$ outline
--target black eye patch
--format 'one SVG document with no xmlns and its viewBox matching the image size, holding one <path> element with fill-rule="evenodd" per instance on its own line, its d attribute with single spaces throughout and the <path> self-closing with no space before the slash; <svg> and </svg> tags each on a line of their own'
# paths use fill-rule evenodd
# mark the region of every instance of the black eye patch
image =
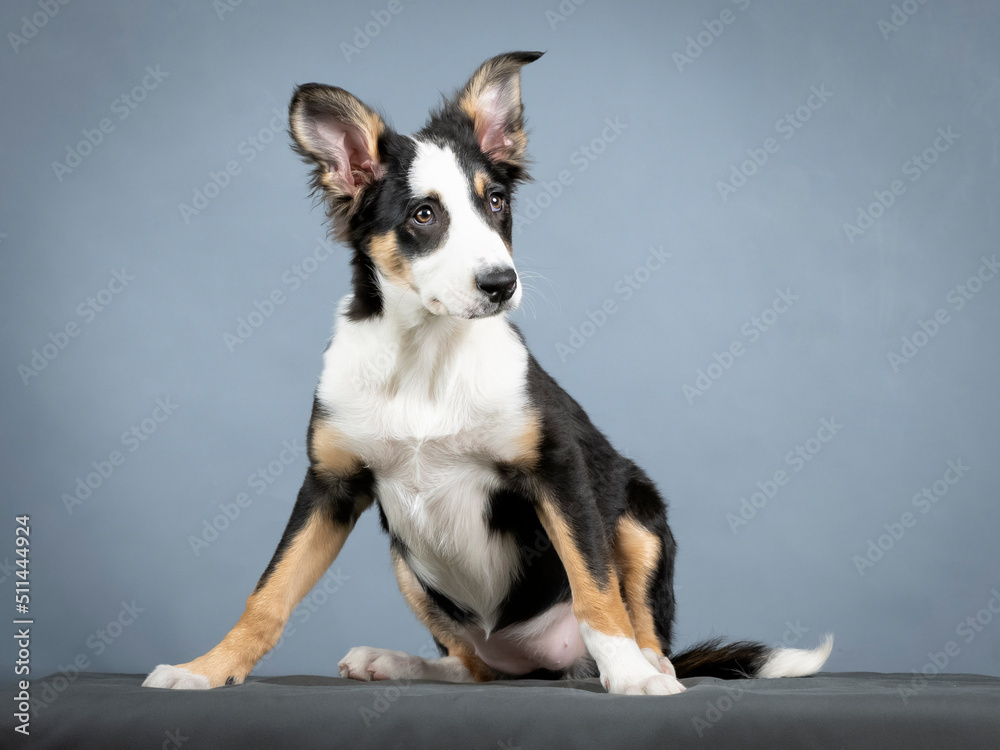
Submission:
<svg viewBox="0 0 1000 750">
<path fill-rule="evenodd" d="M 511 190 L 499 182 L 493 181 L 486 182 L 482 185 L 483 195 L 479 195 L 479 186 L 475 184 L 475 176 L 473 180 L 472 195 L 474 205 L 489 225 L 495 229 L 509 247 L 511 242 L 512 230 Z M 493 202 L 494 197 L 499 198 L 500 206 L 496 207 Z"/>
<path fill-rule="evenodd" d="M 450 217 L 439 197 L 435 195 L 409 197 L 401 214 L 403 219 L 396 229 L 401 252 L 408 257 L 416 257 L 431 253 L 443 244 L 450 222 Z M 431 214 L 431 220 L 424 222 L 419 221 L 425 211 Z"/>
</svg>

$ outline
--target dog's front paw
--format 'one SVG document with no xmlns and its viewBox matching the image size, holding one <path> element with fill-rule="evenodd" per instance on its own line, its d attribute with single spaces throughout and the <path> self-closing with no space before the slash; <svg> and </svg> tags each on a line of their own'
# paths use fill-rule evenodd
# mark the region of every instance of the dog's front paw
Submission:
<svg viewBox="0 0 1000 750">
<path fill-rule="evenodd" d="M 253 665 L 246 666 L 245 660 L 241 660 L 229 651 L 221 651 L 217 648 L 191 662 L 175 665 L 159 665 L 147 677 L 142 686 L 175 689 L 196 689 L 201 690 L 219 687 L 226 685 L 238 685 L 243 683 Z"/>
<path fill-rule="evenodd" d="M 620 675 L 615 678 L 604 678 L 602 681 L 609 693 L 627 695 L 669 695 L 678 694 L 685 691 L 684 686 L 672 675 L 657 672 L 650 674 Z"/>
<path fill-rule="evenodd" d="M 640 649 L 644 657 L 649 661 L 652 666 L 660 672 L 669 676 L 676 677 L 676 671 L 668 657 L 659 654 L 651 648 L 647 648 Z"/>
<path fill-rule="evenodd" d="M 423 672 L 424 661 L 421 657 L 415 656 L 399 651 L 366 647 L 353 647 L 339 663 L 339 673 L 341 677 L 364 681 L 379 680 L 410 679 L 418 678 Z"/>
<path fill-rule="evenodd" d="M 161 664 L 156 667 L 146 678 L 142 684 L 143 687 L 178 689 L 193 689 L 202 690 L 211 688 L 212 686 L 208 677 L 180 666 Z"/>
<path fill-rule="evenodd" d="M 668 659 L 657 654 L 651 649 L 642 649 L 642 658 L 624 659 L 612 665 L 607 674 L 601 674 L 602 683 L 609 693 L 625 695 L 671 695 L 684 692 L 684 686 L 677 680 L 673 666 Z"/>
<path fill-rule="evenodd" d="M 650 648 L 640 649 L 634 639 L 617 636 L 609 636 L 582 625 L 581 631 L 588 649 L 597 663 L 602 684 L 609 693 L 621 695 L 670 695 L 684 692 L 685 688 L 676 678 L 673 666 L 669 660 Z"/>
</svg>

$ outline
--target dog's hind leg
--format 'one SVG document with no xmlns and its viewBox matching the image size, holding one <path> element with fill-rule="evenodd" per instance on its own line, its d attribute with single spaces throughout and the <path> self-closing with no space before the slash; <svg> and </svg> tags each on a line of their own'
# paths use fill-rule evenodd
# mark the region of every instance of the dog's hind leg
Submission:
<svg viewBox="0 0 1000 750">
<path fill-rule="evenodd" d="M 338 554 L 361 512 L 371 504 L 371 474 L 355 459 L 337 451 L 334 444 L 318 431 L 310 434 L 310 467 L 281 540 L 270 562 L 249 598 L 243 615 L 223 640 L 206 654 L 190 662 L 177 665 L 160 665 L 143 681 L 143 686 L 182 689 L 205 689 L 243 682 L 256 664 L 277 642 L 294 608 L 322 576 Z"/>
<path fill-rule="evenodd" d="M 626 606 L 638 646 L 649 662 L 662 673 L 676 676 L 676 672 L 665 652 L 669 651 L 669 626 L 672 618 L 673 598 L 670 578 L 664 580 L 666 570 L 672 571 L 673 537 L 667 539 L 640 523 L 630 514 L 626 513 L 618 520 L 613 540 L 613 551 Z M 666 632 L 661 639 L 657 621 L 665 618 L 667 622 Z"/>
<path fill-rule="evenodd" d="M 496 673 L 477 656 L 474 648 L 455 633 L 446 616 L 438 610 L 422 587 L 410 568 L 398 553 L 393 550 L 392 557 L 399 587 L 411 609 L 418 618 L 431 632 L 437 644 L 445 650 L 447 655 L 433 659 L 398 651 L 366 647 L 353 647 L 339 663 L 340 676 L 358 680 L 410 679 L 425 679 L 452 682 L 488 681 L 496 678 Z"/>
<path fill-rule="evenodd" d="M 548 489 L 540 492 L 536 507 L 541 522 L 567 572 L 573 597 L 573 612 L 580 624 L 580 632 L 589 654 L 596 662 L 602 682 L 609 692 L 617 694 L 670 694 L 682 692 L 684 688 L 673 675 L 665 673 L 638 647 L 635 630 L 625 603 L 612 549 L 599 532 L 587 535 L 581 528 L 596 528 L 594 523 L 574 525 L 561 504 L 569 499 L 557 496 L 558 490 Z M 587 513 L 587 508 L 576 495 L 576 514 Z M 640 628 L 648 626 L 648 618 L 640 618 Z"/>
</svg>

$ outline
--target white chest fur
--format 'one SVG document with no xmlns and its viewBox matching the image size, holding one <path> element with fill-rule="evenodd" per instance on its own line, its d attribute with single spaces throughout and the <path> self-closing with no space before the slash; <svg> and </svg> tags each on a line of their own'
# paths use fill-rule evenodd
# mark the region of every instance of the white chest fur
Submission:
<svg viewBox="0 0 1000 750">
<path fill-rule="evenodd" d="M 409 549 L 408 561 L 419 579 L 478 616 L 481 626 L 489 632 L 519 564 L 514 540 L 489 533 L 485 518 L 490 493 L 499 486 L 495 463 L 516 458 L 529 420 L 524 382 L 528 356 L 521 342 L 502 317 L 468 321 L 434 317 L 415 311 L 408 320 L 401 314 L 357 323 L 340 317 L 335 338 L 326 354 L 318 396 L 349 450 L 359 455 L 375 477 L 375 493 L 391 530 Z"/>
</svg>

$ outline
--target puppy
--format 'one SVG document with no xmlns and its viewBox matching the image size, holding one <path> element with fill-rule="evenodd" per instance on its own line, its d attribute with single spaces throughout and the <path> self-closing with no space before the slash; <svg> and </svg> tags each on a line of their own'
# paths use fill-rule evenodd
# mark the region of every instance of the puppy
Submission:
<svg viewBox="0 0 1000 750">
<path fill-rule="evenodd" d="M 665 695 L 683 691 L 678 676 L 771 677 L 807 675 L 819 669 L 831 652 L 831 639 L 815 650 L 772 649 L 760 643 L 712 641 L 674 656 L 671 648 L 675 601 L 672 587 L 675 547 L 662 498 L 645 472 L 615 450 L 573 399 L 539 366 L 506 314 L 518 306 L 523 290 L 512 257 L 512 198 L 527 173 L 519 71 L 542 53 L 516 51 L 489 60 L 411 136 L 398 134 L 372 109 L 341 88 L 312 83 L 297 87 L 290 105 L 290 129 L 297 151 L 312 167 L 312 186 L 325 203 L 336 237 L 353 250 L 353 291 L 339 305 L 334 338 L 326 351 L 308 430 L 309 467 L 285 530 L 238 623 L 213 650 L 185 664 L 158 666 L 142 684 L 149 687 L 206 688 L 241 683 L 278 640 L 294 607 L 332 564 L 360 515 L 374 504 L 387 534 L 399 587 L 416 616 L 429 628 L 443 655 L 434 660 L 376 648 L 353 648 L 340 663 L 340 674 L 355 680 L 421 678 L 462 682 L 518 676 L 597 676 L 610 693 Z"/>
</svg>

